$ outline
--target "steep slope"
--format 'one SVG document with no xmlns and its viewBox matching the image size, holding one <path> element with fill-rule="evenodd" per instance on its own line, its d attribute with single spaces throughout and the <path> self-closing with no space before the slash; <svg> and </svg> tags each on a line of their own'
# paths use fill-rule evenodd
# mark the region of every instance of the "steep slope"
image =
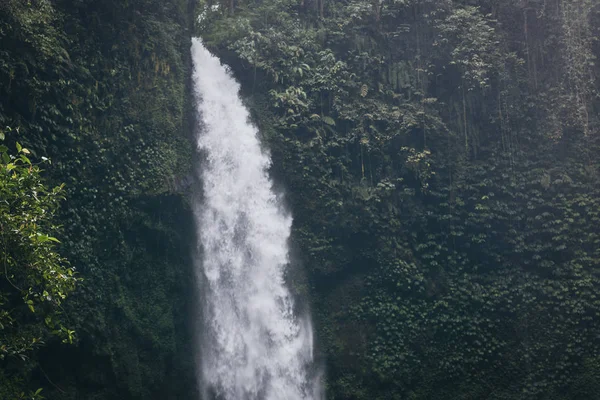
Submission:
<svg viewBox="0 0 600 400">
<path fill-rule="evenodd" d="M 76 333 L 76 345 L 64 345 L 52 338 L 31 360 L 6 359 L 0 365 L 4 379 L 32 389 L 43 388 L 42 395 L 49 399 L 161 399 L 193 397 L 195 390 L 189 319 L 192 305 L 190 245 L 194 241 L 189 209 L 182 194 L 191 155 L 188 110 L 189 51 L 194 1 L 165 1 L 9 0 L 0 4 L 0 125 L 13 127 L 5 143 L 21 142 L 34 153 L 32 157 L 48 156 L 53 162 L 45 171 L 52 181 L 66 184 L 66 201 L 57 221 L 63 226 L 60 251 L 84 279 L 64 307 L 65 318 Z M 12 368 L 20 365 L 19 375 Z"/>
<path fill-rule="evenodd" d="M 297 288 L 312 293 L 319 337 L 328 373 L 329 399 L 533 399 L 597 399 L 600 364 L 599 314 L 598 159 L 598 48 L 599 10 L 593 1 L 368 1 L 354 0 L 338 2 L 266 0 L 208 4 L 200 28 L 206 40 L 236 71 L 258 124 L 273 148 L 274 172 L 283 183 L 295 217 L 292 236 L 308 271 L 310 286 Z"/>
</svg>

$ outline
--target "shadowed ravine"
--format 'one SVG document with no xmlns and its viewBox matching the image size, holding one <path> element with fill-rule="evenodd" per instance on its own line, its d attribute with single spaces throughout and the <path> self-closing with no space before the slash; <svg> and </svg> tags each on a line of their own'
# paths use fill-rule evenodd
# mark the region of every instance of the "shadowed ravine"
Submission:
<svg viewBox="0 0 600 400">
<path fill-rule="evenodd" d="M 199 119 L 197 145 L 204 158 L 199 172 L 203 186 L 203 197 L 194 203 L 202 255 L 198 263 L 202 286 L 203 327 L 200 336 L 200 385 L 206 398 L 213 397 L 226 400 L 281 400 L 314 399 L 318 397 L 317 384 L 308 379 L 307 371 L 313 361 L 313 337 L 309 319 L 295 316 L 293 298 L 284 281 L 284 273 L 289 261 L 288 240 L 292 221 L 274 191 L 268 173 L 271 157 L 261 149 L 256 128 L 249 123 L 249 115 L 238 95 L 239 85 L 217 58 L 208 52 L 199 39 L 193 39 L 192 48 L 194 89 Z"/>
</svg>

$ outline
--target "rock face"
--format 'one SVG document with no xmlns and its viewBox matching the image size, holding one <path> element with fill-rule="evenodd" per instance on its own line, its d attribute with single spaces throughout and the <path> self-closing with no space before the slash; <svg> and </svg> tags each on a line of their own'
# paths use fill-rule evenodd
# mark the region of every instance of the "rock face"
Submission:
<svg viewBox="0 0 600 400">
<path fill-rule="evenodd" d="M 57 218 L 62 227 L 59 249 L 83 279 L 63 307 L 68 326 L 76 332 L 75 345 L 64 345 L 49 336 L 44 347 L 27 361 L 0 360 L 0 387 L 13 391 L 5 398 L 18 398 L 18 393 L 41 390 L 46 399 L 168 399 L 197 397 L 192 351 L 193 275 L 191 255 L 195 243 L 193 221 L 182 181 L 174 186 L 172 177 L 189 175 L 192 155 L 189 81 L 190 75 L 189 49 L 195 1 L 105 1 L 69 0 L 24 2 L 9 0 L 0 5 L 0 47 L 2 51 L 0 73 L 0 124 L 16 128 L 6 138 L 7 145 L 17 140 L 32 151 L 34 161 L 45 155 L 53 162 L 45 167 L 44 175 L 54 183 L 65 183 L 66 200 Z"/>
<path fill-rule="evenodd" d="M 593 61 L 598 55 L 599 12 L 593 1 L 559 1 L 499 2 L 477 1 L 289 2 L 284 1 L 235 2 L 233 13 L 207 7 L 201 22 L 203 39 L 234 69 L 255 120 L 272 150 L 273 173 L 284 188 L 294 216 L 291 240 L 308 273 L 307 282 L 298 279 L 296 290 L 310 293 L 318 348 L 326 359 L 328 397 L 338 399 L 464 399 L 597 398 L 600 342 L 596 336 L 600 260 L 595 249 L 598 197 L 598 120 L 599 66 Z"/>
<path fill-rule="evenodd" d="M 599 137 L 600 14 L 592 0 L 424 1 L 287 1 L 279 0 L 208 2 L 177 0 L 8 0 L 0 2 L 0 127 L 12 126 L 3 143 L 14 147 L 14 142 L 53 160 L 43 173 L 51 182 L 66 184 L 67 201 L 57 217 L 62 226 L 60 251 L 84 279 L 63 307 L 77 338 L 74 345 L 64 345 L 48 336 L 45 346 L 26 360 L 0 359 L 0 398 L 14 398 L 41 388 L 47 399 L 197 399 L 193 322 L 197 303 L 193 260 L 197 239 L 187 190 L 197 185 L 173 177 L 192 176 L 194 110 L 189 52 L 192 35 L 201 35 L 206 46 L 230 67 L 241 85 L 242 99 L 271 154 L 270 174 L 293 214 L 289 244 L 295 266 L 286 276 L 286 287 L 314 317 L 315 353 L 326 364 L 328 399 L 378 400 L 399 399 L 598 399 L 600 367 L 599 312 Z"/>
</svg>

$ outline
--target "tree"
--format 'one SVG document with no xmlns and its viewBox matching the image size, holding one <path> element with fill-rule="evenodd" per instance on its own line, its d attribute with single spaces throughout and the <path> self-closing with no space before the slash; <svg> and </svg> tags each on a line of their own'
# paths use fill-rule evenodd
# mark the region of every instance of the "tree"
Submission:
<svg viewBox="0 0 600 400">
<path fill-rule="evenodd" d="M 35 351 L 51 336 L 59 337 L 64 343 L 73 343 L 74 332 L 64 325 L 61 304 L 74 289 L 78 279 L 73 268 L 57 251 L 59 240 L 53 236 L 60 230 L 54 223 L 54 216 L 63 197 L 63 185 L 52 188 L 47 187 L 41 175 L 40 166 L 29 159 L 30 151 L 16 142 L 16 155 L 10 154 L 7 146 L 0 144 L 0 264 L 1 268 L 0 289 L 0 369 L 4 376 L 0 375 L 0 398 L 20 398 L 23 394 L 18 384 L 20 377 L 32 368 L 30 360 Z M 40 391 L 31 393 L 27 398 L 39 398 Z M 41 162 L 50 162 L 43 157 Z M 1 133 L 0 139 L 5 135 Z"/>
</svg>

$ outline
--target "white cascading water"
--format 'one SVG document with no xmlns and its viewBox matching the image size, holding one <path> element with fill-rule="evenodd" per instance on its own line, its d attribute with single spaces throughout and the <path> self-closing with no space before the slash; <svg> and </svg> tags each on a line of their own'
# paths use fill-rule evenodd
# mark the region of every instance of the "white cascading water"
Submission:
<svg viewBox="0 0 600 400">
<path fill-rule="evenodd" d="M 200 172 L 203 185 L 203 199 L 195 204 L 198 231 L 203 251 L 200 264 L 202 280 L 203 320 L 200 348 L 200 382 L 205 397 L 226 400 L 315 400 L 319 397 L 316 380 L 308 377 L 308 370 L 313 359 L 312 330 L 309 319 L 295 316 L 293 299 L 284 282 L 285 267 L 288 263 L 288 239 L 292 222 L 274 191 L 268 172 L 270 158 L 261 147 L 257 130 L 249 121 L 249 114 L 238 95 L 240 87 L 225 66 L 204 47 L 199 38 L 192 41 L 193 81 L 199 119 L 197 146 L 205 157 Z"/>
</svg>

